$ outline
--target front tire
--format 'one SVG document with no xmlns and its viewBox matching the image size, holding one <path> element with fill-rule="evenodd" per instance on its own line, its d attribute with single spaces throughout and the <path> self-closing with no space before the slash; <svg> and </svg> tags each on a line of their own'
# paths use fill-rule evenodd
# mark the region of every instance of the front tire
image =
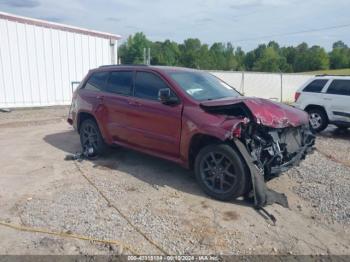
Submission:
<svg viewBox="0 0 350 262">
<path fill-rule="evenodd" d="M 195 173 L 197 181 L 205 193 L 216 199 L 224 201 L 230 200 L 236 198 L 245 194 L 247 190 L 249 174 L 241 157 L 229 144 L 213 144 L 203 147 L 196 157 L 195 164 Z"/>
<path fill-rule="evenodd" d="M 308 110 L 310 127 L 313 132 L 316 133 L 323 131 L 328 125 L 328 119 L 326 114 L 323 110 L 315 108 Z"/>
<path fill-rule="evenodd" d="M 83 152 L 84 153 L 88 155 L 90 157 L 94 157 L 102 155 L 106 152 L 107 148 L 107 146 L 105 143 L 98 126 L 96 122 L 94 120 L 90 119 L 85 119 L 87 120 L 84 120 L 80 127 L 80 140 Z"/>
</svg>

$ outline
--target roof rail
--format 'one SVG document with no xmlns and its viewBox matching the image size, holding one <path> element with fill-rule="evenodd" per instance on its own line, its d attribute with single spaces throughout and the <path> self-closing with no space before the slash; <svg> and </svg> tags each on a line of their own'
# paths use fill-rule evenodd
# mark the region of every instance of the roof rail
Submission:
<svg viewBox="0 0 350 262">
<path fill-rule="evenodd" d="M 320 74 L 315 76 L 318 76 L 316 77 L 330 76 L 339 76 L 350 77 L 350 75 L 343 75 L 329 74 Z"/>
<path fill-rule="evenodd" d="M 135 66 L 149 66 L 146 64 L 112 64 L 108 65 L 102 65 L 98 67 L 101 68 L 106 67 L 110 67 L 114 66 L 112 67 L 123 66 L 132 66 L 130 67 Z"/>
</svg>

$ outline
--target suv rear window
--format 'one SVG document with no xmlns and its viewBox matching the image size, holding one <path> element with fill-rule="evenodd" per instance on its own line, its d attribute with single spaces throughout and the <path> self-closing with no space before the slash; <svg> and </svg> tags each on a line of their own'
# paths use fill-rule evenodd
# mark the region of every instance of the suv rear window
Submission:
<svg viewBox="0 0 350 262">
<path fill-rule="evenodd" d="M 327 93 L 331 94 L 344 95 L 350 96 L 350 80 L 333 80 L 329 87 L 327 91 Z"/>
<path fill-rule="evenodd" d="M 320 80 L 315 80 L 313 81 L 309 84 L 302 90 L 305 92 L 313 92 L 317 93 L 321 92 L 321 91 L 325 85 L 328 81 L 328 79 L 318 79 Z"/>
<path fill-rule="evenodd" d="M 137 72 L 135 82 L 135 87 L 134 96 L 136 97 L 153 100 L 158 100 L 158 94 L 159 90 L 164 88 L 168 88 L 167 84 L 159 77 L 156 75 L 152 73 L 146 72 Z"/>
<path fill-rule="evenodd" d="M 108 80 L 107 87 L 107 92 L 119 94 L 124 95 L 131 95 L 132 93 L 133 79 L 133 72 L 131 71 L 117 71 L 109 73 L 111 74 Z"/>
<path fill-rule="evenodd" d="M 108 76 L 108 72 L 96 72 L 91 75 L 84 87 L 84 89 L 95 91 L 103 91 L 105 88 L 105 84 Z"/>
</svg>

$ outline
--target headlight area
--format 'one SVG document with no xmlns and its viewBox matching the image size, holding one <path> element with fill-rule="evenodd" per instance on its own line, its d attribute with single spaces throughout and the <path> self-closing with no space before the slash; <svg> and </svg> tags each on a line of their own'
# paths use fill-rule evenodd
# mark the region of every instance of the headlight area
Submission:
<svg viewBox="0 0 350 262">
<path fill-rule="evenodd" d="M 296 165 L 309 153 L 313 151 L 316 137 L 312 134 L 307 125 L 296 127 L 276 128 L 267 127 L 253 123 L 241 126 L 241 137 L 233 137 L 234 143 L 242 155 L 250 171 L 252 183 L 252 191 L 254 198 L 255 206 L 260 208 L 273 203 L 277 203 L 288 208 L 288 201 L 285 195 L 270 189 L 266 186 L 265 181 L 277 176 L 283 172 Z"/>
</svg>

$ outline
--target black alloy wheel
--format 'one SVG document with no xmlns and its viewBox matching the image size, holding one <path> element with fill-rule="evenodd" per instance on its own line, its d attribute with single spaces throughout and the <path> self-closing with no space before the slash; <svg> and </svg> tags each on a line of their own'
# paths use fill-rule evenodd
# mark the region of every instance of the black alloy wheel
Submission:
<svg viewBox="0 0 350 262">
<path fill-rule="evenodd" d="M 210 145 L 203 148 L 196 157 L 195 168 L 196 177 L 203 190 L 209 195 L 220 200 L 229 200 L 241 196 L 246 192 L 248 183 L 246 178 L 250 176 L 249 175 L 245 164 L 238 153 L 228 144 L 220 144 L 216 145 Z"/>
<path fill-rule="evenodd" d="M 90 157 L 94 157 L 100 155 L 104 153 L 106 149 L 106 145 L 101 134 L 96 122 L 90 119 L 86 119 L 81 125 L 80 130 L 80 139 L 83 152 L 84 153 L 88 155 Z"/>
</svg>

